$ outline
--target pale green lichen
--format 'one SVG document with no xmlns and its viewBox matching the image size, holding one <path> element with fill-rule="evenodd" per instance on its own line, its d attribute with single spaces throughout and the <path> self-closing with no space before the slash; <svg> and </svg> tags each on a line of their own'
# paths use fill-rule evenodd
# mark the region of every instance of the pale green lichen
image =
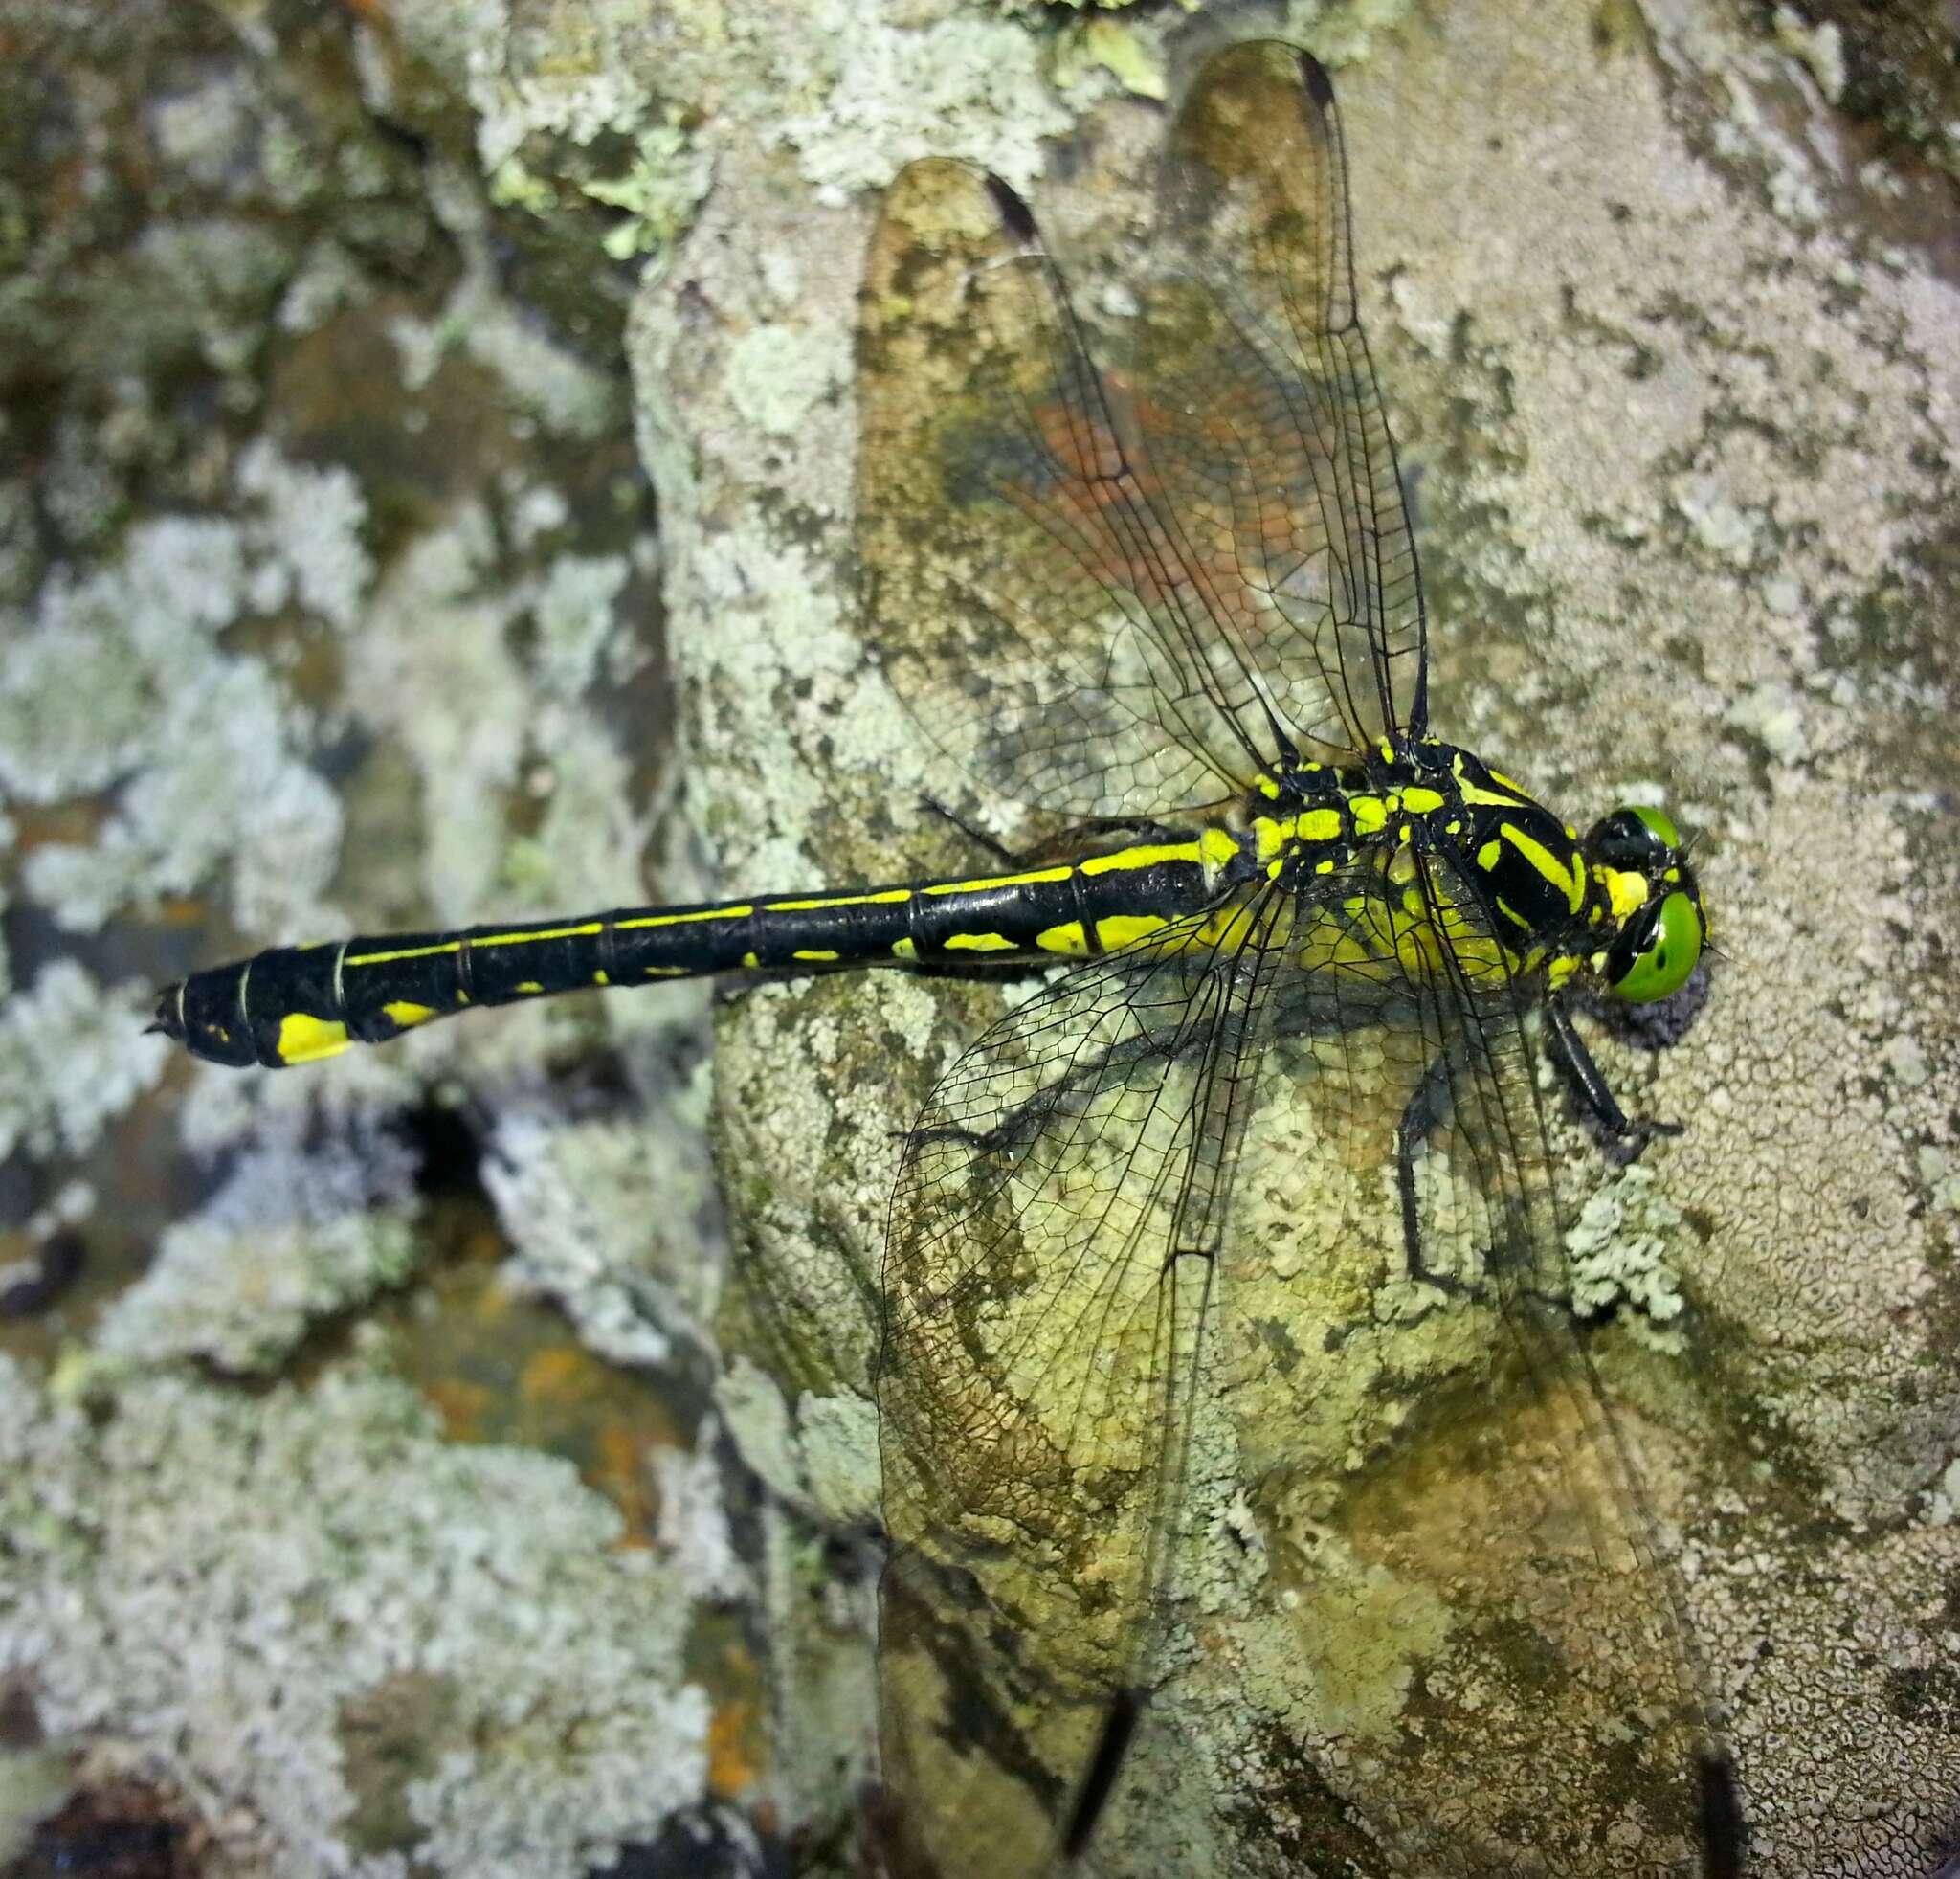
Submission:
<svg viewBox="0 0 1960 1879">
<path fill-rule="evenodd" d="M 735 343 L 736 356 L 731 362 L 732 394 L 738 411 L 764 433 L 774 437 L 793 437 L 818 403 L 835 397 L 848 377 L 848 360 L 841 334 L 782 324 L 757 326 Z"/>
<path fill-rule="evenodd" d="M 664 253 L 690 223 L 709 185 L 709 166 L 682 128 L 672 121 L 644 127 L 636 133 L 627 168 L 613 177 L 592 179 L 580 185 L 584 193 L 598 202 L 622 212 L 622 218 L 603 236 L 604 251 L 615 260 Z"/>
<path fill-rule="evenodd" d="M 1163 50 L 1146 43 L 1130 26 L 1104 18 L 1092 18 L 1058 42 L 1052 67 L 1057 84 L 1066 87 L 1080 83 L 1087 72 L 1105 70 L 1128 94 L 1160 101 L 1168 96 L 1168 76 Z"/>
<path fill-rule="evenodd" d="M 1673 1253 L 1687 1224 L 1653 1171 L 1636 1163 L 1621 1170 L 1616 1179 L 1589 1195 L 1566 1239 L 1573 1309 L 1592 1317 L 1613 1310 L 1658 1349 L 1680 1354 L 1683 1342 L 1660 1330 L 1685 1309 Z"/>
<path fill-rule="evenodd" d="M 803 177 L 827 200 L 886 182 L 905 160 L 929 154 L 965 156 L 1023 186 L 1039 173 L 1042 140 L 1062 134 L 1071 123 L 1044 78 L 1039 41 L 1010 21 L 958 12 L 904 31 L 865 21 L 852 0 L 816 0 L 794 11 L 768 52 L 768 63 L 790 107 L 775 114 L 763 132 L 770 144 L 794 148 Z"/>
<path fill-rule="evenodd" d="M 100 1733 L 138 1745 L 161 1776 L 197 1794 L 215 1774 L 228 1793 L 249 1795 L 256 1826 L 284 1870 L 398 1879 L 407 1857 L 433 1872 L 570 1879 L 694 1801 L 705 1781 L 707 1701 L 681 1669 L 688 1611 L 668 1570 L 646 1551 L 619 1547 L 619 1516 L 560 1460 L 442 1442 L 428 1408 L 404 1387 L 346 1373 L 257 1398 L 172 1377 L 125 1384 L 106 1424 L 50 1402 L 13 1363 L 0 1358 L 0 1524 L 10 1535 L 9 1571 L 0 1584 L 0 1669 L 31 1680 L 42 1730 L 56 1742 Z M 412 1826 L 403 1850 L 364 1848 L 358 1807 L 389 1804 L 390 1791 Z M 406 1756 L 365 1799 L 353 1787 L 387 1731 Z"/>
</svg>

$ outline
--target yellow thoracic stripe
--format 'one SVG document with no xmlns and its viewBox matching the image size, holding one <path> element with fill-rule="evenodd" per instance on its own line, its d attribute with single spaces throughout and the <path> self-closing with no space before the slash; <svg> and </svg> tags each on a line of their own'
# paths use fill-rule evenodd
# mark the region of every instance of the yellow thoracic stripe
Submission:
<svg viewBox="0 0 1960 1879">
<path fill-rule="evenodd" d="M 1561 859 L 1510 821 L 1500 824 L 1500 834 L 1514 846 L 1549 884 L 1564 893 L 1573 913 L 1579 912 L 1584 906 L 1585 892 L 1582 871 L 1575 863 Z"/>
</svg>

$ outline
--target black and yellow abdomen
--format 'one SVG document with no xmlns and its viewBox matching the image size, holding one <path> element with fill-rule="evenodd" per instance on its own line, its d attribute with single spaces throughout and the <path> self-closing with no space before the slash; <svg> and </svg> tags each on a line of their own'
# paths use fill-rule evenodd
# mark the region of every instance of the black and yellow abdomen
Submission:
<svg viewBox="0 0 1960 1879">
<path fill-rule="evenodd" d="M 375 937 L 266 951 L 248 960 L 197 973 L 161 995 L 158 1026 L 202 1058 L 232 1065 L 293 1065 L 331 1056 L 353 1042 L 381 1042 L 441 1016 L 588 987 L 620 986 L 733 972 L 803 972 L 871 965 L 1008 966 L 1097 955 L 1135 944 L 1216 903 L 1243 866 L 1243 839 L 1220 827 L 994 876 L 686 906 L 624 908 L 568 920 Z"/>
</svg>

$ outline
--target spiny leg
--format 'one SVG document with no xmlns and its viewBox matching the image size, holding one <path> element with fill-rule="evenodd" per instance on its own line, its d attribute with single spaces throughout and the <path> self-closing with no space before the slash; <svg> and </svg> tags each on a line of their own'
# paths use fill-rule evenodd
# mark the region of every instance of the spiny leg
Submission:
<svg viewBox="0 0 1960 1879">
<path fill-rule="evenodd" d="M 1637 1159 L 1651 1139 L 1683 1133 L 1683 1125 L 1648 1117 L 1631 1118 L 1622 1109 L 1579 1034 L 1563 1000 L 1555 993 L 1545 999 L 1548 1018 L 1568 1077 L 1586 1111 L 1610 1140 L 1628 1146 L 1627 1160 Z"/>
</svg>

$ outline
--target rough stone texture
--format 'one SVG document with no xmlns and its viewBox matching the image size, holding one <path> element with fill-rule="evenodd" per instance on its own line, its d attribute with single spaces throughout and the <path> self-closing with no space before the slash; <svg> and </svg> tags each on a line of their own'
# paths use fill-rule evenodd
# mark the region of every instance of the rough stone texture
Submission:
<svg viewBox="0 0 1960 1879">
<path fill-rule="evenodd" d="M 899 707 L 855 625 L 849 585 L 851 302 L 875 190 L 915 154 L 968 155 L 1029 191 L 1056 241 L 1122 258 L 1162 116 L 1144 101 L 1217 35 L 1285 19 L 1034 19 L 1018 5 L 445 5 L 9 6 L 0 83 L 0 1257 L 79 1232 L 92 1263 L 56 1315 L 0 1330 L 0 1704 L 33 1795 L 136 1775 L 200 1824 L 221 1871 L 573 1873 L 612 1852 L 843 1869 L 870 1753 L 868 1373 L 894 1133 L 1001 995 L 887 976 L 757 989 L 722 1010 L 709 1099 L 703 1000 L 683 992 L 504 1013 L 291 1077 L 190 1070 L 136 1035 L 151 982 L 272 939 L 951 868 L 966 849 L 920 794 L 981 815 Z M 1960 1296 L 1955 1278 L 1954 472 L 1953 101 L 1927 74 L 1921 9 L 1887 42 L 1863 15 L 1667 0 L 1567 8 L 1292 8 L 1342 87 L 1370 326 L 1415 497 L 1435 629 L 1437 728 L 1505 762 L 1573 817 L 1659 794 L 1694 830 L 1723 957 L 1678 1049 L 1599 1044 L 1628 1106 L 1690 1124 L 1619 1181 L 1568 1130 L 1589 1278 L 1684 1306 L 1601 1338 L 1601 1362 L 1645 1451 L 1714 1684 L 1732 1712 L 1761 1874 L 1931 1874 L 1960 1830 Z M 1397 1689 L 1372 1629 L 1329 1641 L 1238 1584 L 1197 1617 L 1211 1649 L 1165 1700 L 1176 1741 L 1104 1849 L 1111 1870 L 1387 1870 L 1288 1750 L 1303 1691 Z M 1258 1529 L 1220 1477 L 1193 1524 Z M 482 1281 L 495 1251 L 562 1319 Z"/>
</svg>

